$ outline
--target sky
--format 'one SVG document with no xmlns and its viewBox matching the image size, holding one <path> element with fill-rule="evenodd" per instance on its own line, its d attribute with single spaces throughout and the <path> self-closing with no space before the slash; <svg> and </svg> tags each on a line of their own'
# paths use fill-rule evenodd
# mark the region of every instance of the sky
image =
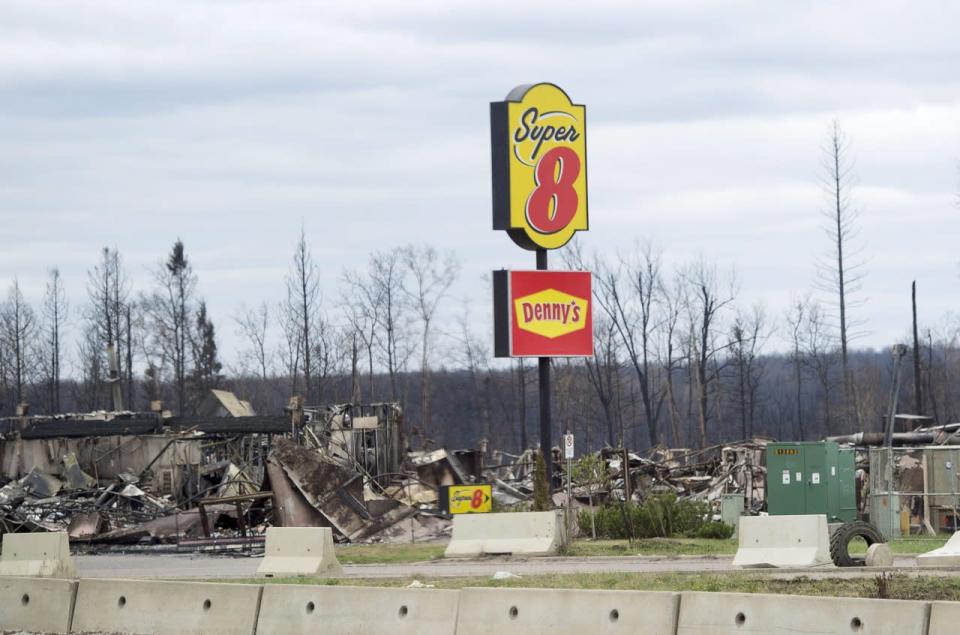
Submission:
<svg viewBox="0 0 960 635">
<path fill-rule="evenodd" d="M 816 262 L 830 247 L 824 231 L 823 147 L 831 120 L 839 120 L 850 141 L 859 247 L 864 263 L 861 346 L 884 347 L 903 337 L 909 326 L 909 284 L 917 279 L 921 322 L 935 327 L 954 309 L 960 285 L 958 186 L 960 182 L 959 4 L 950 1 L 845 3 L 818 1 L 489 2 L 91 1 L 3 0 L 0 4 L 0 284 L 17 278 L 30 301 L 40 302 L 48 269 L 59 266 L 74 308 L 84 303 L 86 276 L 104 245 L 120 249 L 136 292 L 150 286 L 150 273 L 178 237 L 184 241 L 229 363 L 240 343 L 232 319 L 243 305 L 278 301 L 302 223 L 321 270 L 325 309 L 334 323 L 344 319 L 338 289 L 343 270 L 363 268 L 369 252 L 421 242 L 457 252 L 463 268 L 444 310 L 443 329 L 468 305 L 478 332 L 489 332 L 489 292 L 483 277 L 495 268 L 532 268 L 534 257 L 491 228 L 489 102 L 501 100 L 516 85 L 550 80 L 588 108 L 590 230 L 580 237 L 584 251 L 628 255 L 641 240 L 658 246 L 668 268 L 701 257 L 737 274 L 739 305 L 763 304 L 772 317 L 782 316 L 792 299 L 812 290 Z"/>
</svg>

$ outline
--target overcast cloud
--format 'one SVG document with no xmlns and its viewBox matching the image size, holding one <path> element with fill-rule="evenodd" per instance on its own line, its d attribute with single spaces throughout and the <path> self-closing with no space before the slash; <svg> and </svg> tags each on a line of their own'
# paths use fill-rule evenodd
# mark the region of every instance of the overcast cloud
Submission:
<svg viewBox="0 0 960 635">
<path fill-rule="evenodd" d="M 149 284 L 149 270 L 181 236 L 192 259 L 229 361 L 237 343 L 231 319 L 243 302 L 278 301 L 301 221 L 323 272 L 327 308 L 336 322 L 337 283 L 343 269 L 361 267 L 370 251 L 418 241 L 456 249 L 465 265 L 448 314 L 460 314 L 459 300 L 469 298 L 477 328 L 486 330 L 489 300 L 482 276 L 493 268 L 530 266 L 534 257 L 491 229 L 488 106 L 518 84 L 552 80 L 588 109 L 591 230 L 582 238 L 587 251 L 626 252 L 640 239 L 660 246 L 669 265 L 702 256 L 738 273 L 741 305 L 763 302 L 774 316 L 813 285 L 815 259 L 829 247 L 822 231 L 821 151 L 828 123 L 838 117 L 850 138 L 858 184 L 854 193 L 866 266 L 863 346 L 885 346 L 905 333 L 909 323 L 909 283 L 918 279 L 922 321 L 934 325 L 954 308 L 958 290 L 958 162 L 960 155 L 959 5 L 954 2 L 576 2 L 199 2 L 3 0 L 0 4 L 0 276 L 4 285 L 16 275 L 30 298 L 39 302 L 48 268 L 60 266 L 75 307 L 84 301 L 86 275 L 103 245 L 118 246 L 139 290 Z"/>
</svg>

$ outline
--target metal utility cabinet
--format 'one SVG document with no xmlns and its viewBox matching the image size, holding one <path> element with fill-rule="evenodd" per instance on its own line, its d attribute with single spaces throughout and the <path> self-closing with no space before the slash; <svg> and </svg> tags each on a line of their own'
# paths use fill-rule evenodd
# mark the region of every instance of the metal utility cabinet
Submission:
<svg viewBox="0 0 960 635">
<path fill-rule="evenodd" d="M 797 442 L 793 443 L 772 443 L 767 445 L 766 452 L 767 478 L 766 485 L 767 507 L 769 515 L 792 515 L 825 514 L 829 523 L 855 521 L 857 515 L 854 453 L 852 449 L 842 449 L 834 442 Z"/>
</svg>

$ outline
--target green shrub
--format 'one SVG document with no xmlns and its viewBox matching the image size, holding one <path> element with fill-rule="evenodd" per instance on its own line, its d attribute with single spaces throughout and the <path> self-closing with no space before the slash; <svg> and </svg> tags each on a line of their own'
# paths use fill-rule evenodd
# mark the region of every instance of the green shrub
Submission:
<svg viewBox="0 0 960 635">
<path fill-rule="evenodd" d="M 598 537 L 617 539 L 634 539 L 696 534 L 707 522 L 709 509 L 707 504 L 699 502 L 678 500 L 674 494 L 666 494 L 651 497 L 641 504 L 632 503 L 607 505 L 596 509 L 596 529 Z M 590 534 L 591 520 L 589 510 L 582 510 L 578 515 L 578 523 L 582 533 Z"/>
<path fill-rule="evenodd" d="M 703 524 L 698 528 L 692 532 L 691 537 L 710 539 L 728 539 L 732 537 L 734 532 L 734 527 L 720 521 L 710 521 Z"/>
</svg>

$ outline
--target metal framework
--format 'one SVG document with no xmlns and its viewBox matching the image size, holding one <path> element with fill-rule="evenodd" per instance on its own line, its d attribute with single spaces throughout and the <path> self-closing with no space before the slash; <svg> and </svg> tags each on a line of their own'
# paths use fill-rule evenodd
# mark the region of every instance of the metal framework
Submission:
<svg viewBox="0 0 960 635">
<path fill-rule="evenodd" d="M 917 447 L 875 447 L 869 449 L 870 478 L 868 499 L 870 520 L 888 538 L 902 536 L 905 523 L 908 532 L 913 533 L 914 526 L 919 532 L 936 535 L 939 529 L 960 529 L 960 471 L 960 446 L 921 446 Z"/>
</svg>

